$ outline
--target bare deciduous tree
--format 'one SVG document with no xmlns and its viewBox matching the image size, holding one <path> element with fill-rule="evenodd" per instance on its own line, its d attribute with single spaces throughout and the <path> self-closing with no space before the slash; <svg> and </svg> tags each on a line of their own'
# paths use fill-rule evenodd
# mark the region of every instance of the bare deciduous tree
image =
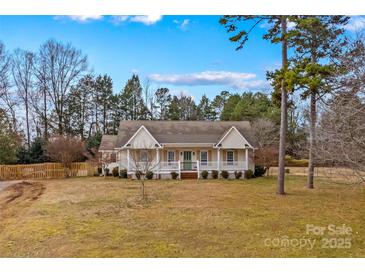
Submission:
<svg viewBox="0 0 365 274">
<path fill-rule="evenodd" d="M 317 160 L 325 164 L 341 167 L 347 167 L 353 170 L 356 175 L 365 183 L 365 101 L 359 97 L 352 94 L 342 94 L 333 99 L 329 106 L 325 106 L 324 112 L 322 116 L 318 130 Z"/>
<path fill-rule="evenodd" d="M 10 114 L 12 130 L 16 132 L 18 128 L 17 123 L 16 111 L 15 109 L 17 105 L 17 101 L 15 95 L 11 90 L 10 74 L 11 68 L 11 62 L 9 54 L 7 53 L 4 44 L 0 43 L 0 107 L 4 109 L 6 113 Z"/>
<path fill-rule="evenodd" d="M 72 85 L 75 85 L 79 79 L 87 69 L 87 56 L 82 55 L 81 51 L 77 50 L 70 44 L 63 44 L 53 40 L 49 40 L 41 46 L 38 60 L 40 68 L 38 71 L 38 78 L 42 81 L 43 88 L 45 88 L 48 94 L 49 99 L 53 106 L 57 119 L 57 132 L 62 135 L 64 131 L 64 108 L 66 99 Z"/>
<path fill-rule="evenodd" d="M 18 98 L 21 100 L 25 110 L 26 135 L 28 148 L 30 147 L 31 138 L 30 135 L 30 100 L 33 87 L 33 70 L 34 54 L 30 52 L 18 49 L 13 53 L 12 64 L 12 73 L 14 81 L 17 91 Z"/>
<path fill-rule="evenodd" d="M 98 158 L 99 164 L 100 165 L 101 165 L 103 172 L 104 178 L 106 178 L 107 174 L 106 170 L 109 165 L 114 162 L 115 162 L 114 155 L 116 154 L 103 152 L 102 154 L 101 151 Z"/>
<path fill-rule="evenodd" d="M 148 173 L 150 173 L 154 171 L 159 164 L 159 160 L 158 162 L 156 158 L 155 159 L 156 153 L 154 150 L 131 150 L 130 153 L 130 158 L 132 161 L 132 168 L 138 181 L 140 182 L 141 186 L 141 192 L 142 200 L 146 200 L 145 187 L 145 181 L 147 178 Z"/>
<path fill-rule="evenodd" d="M 264 166 L 268 175 L 270 167 L 277 164 L 277 160 L 279 151 L 278 149 L 279 141 L 279 129 L 277 125 L 271 121 L 267 119 L 257 119 L 252 123 L 252 127 L 253 133 L 257 141 L 258 148 L 255 152 L 255 162 L 260 165 Z"/>
<path fill-rule="evenodd" d="M 61 163 L 64 167 L 65 177 L 69 177 L 70 175 L 71 163 L 82 159 L 85 151 L 85 146 L 83 142 L 79 138 L 75 137 L 67 136 L 57 135 L 52 138 L 50 138 L 48 143 L 46 146 L 46 151 L 49 157 L 54 161 Z"/>
<path fill-rule="evenodd" d="M 318 131 L 317 161 L 335 166 L 347 167 L 353 170 L 363 183 L 365 180 L 365 43 L 363 37 L 359 36 L 349 47 L 345 55 L 341 56 L 342 71 L 334 78 L 334 95 L 328 100 L 321 103 L 322 112 L 322 116 L 320 120 Z"/>
<path fill-rule="evenodd" d="M 9 77 L 10 61 L 9 57 L 5 49 L 4 43 L 0 42 L 0 96 L 5 92 L 9 84 Z"/>
</svg>

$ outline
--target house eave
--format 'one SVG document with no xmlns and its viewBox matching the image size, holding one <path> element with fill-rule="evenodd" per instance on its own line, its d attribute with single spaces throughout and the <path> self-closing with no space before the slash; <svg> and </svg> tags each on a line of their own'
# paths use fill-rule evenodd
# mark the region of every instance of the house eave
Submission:
<svg viewBox="0 0 365 274">
<path fill-rule="evenodd" d="M 196 147 L 213 147 L 214 145 L 214 143 L 162 143 L 160 144 L 164 147 Z"/>
</svg>

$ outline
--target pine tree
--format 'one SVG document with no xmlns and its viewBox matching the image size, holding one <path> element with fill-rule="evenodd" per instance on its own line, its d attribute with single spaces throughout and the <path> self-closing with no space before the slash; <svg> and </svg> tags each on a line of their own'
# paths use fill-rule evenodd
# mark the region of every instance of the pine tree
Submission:
<svg viewBox="0 0 365 274">
<path fill-rule="evenodd" d="M 158 117 L 156 117 L 160 120 L 166 120 L 168 117 L 168 109 L 172 99 L 168 88 L 160 88 L 156 90 L 155 95 L 155 104 L 157 108 L 158 112 Z"/>
<path fill-rule="evenodd" d="M 148 109 L 145 105 L 142 96 L 142 89 L 138 75 L 133 74 L 131 79 L 129 79 L 120 96 L 121 107 L 124 112 L 126 120 L 136 120 L 145 119 L 147 112 L 148 114 Z"/>
<path fill-rule="evenodd" d="M 2 109 L 0 109 L 0 164 L 11 164 L 16 162 L 17 151 L 19 150 L 20 146 L 20 141 L 21 139 L 18 133 L 13 130 L 12 123 L 6 112 Z"/>
<path fill-rule="evenodd" d="M 216 119 L 213 117 L 215 117 L 211 103 L 208 97 L 204 94 L 202 97 L 198 106 L 198 119 L 201 120 L 205 120 L 210 121 Z"/>
<path fill-rule="evenodd" d="M 80 79 L 77 85 L 72 88 L 67 100 L 66 114 L 64 118 L 65 126 L 65 131 L 74 135 L 79 135 L 82 139 L 86 139 L 87 130 L 87 126 L 89 123 L 93 108 L 91 100 L 92 96 L 94 87 L 92 75 L 87 75 Z"/>
<path fill-rule="evenodd" d="M 268 23 L 269 29 L 264 35 L 263 38 L 272 42 L 273 43 L 281 43 L 282 70 L 281 89 L 281 111 L 280 134 L 279 156 L 278 163 L 279 161 L 277 188 L 277 193 L 282 195 L 285 194 L 284 186 L 285 172 L 285 156 L 286 142 L 287 120 L 287 91 L 286 76 L 288 68 L 288 38 L 290 35 L 287 28 L 288 16 L 283 15 L 279 16 L 224 16 L 220 19 L 220 23 L 226 27 L 227 31 L 235 33 L 230 39 L 232 42 L 236 42 L 240 45 L 235 49 L 237 50 L 241 49 L 248 40 L 250 32 L 257 26 L 265 22 Z M 251 22 L 253 21 L 253 25 L 247 30 L 238 29 L 241 22 Z"/>
<path fill-rule="evenodd" d="M 171 120 L 180 120 L 180 115 L 179 98 L 177 96 L 173 96 L 173 97 L 169 106 L 168 113 L 168 119 Z"/>
<path fill-rule="evenodd" d="M 346 42 L 342 35 L 344 32 L 343 26 L 348 23 L 349 17 L 343 16 L 295 16 L 294 20 L 295 26 L 291 39 L 295 49 L 296 55 L 294 61 L 297 73 L 297 81 L 299 86 L 303 91 L 301 95 L 303 99 L 309 98 L 310 102 L 310 117 L 309 156 L 307 187 L 314 188 L 314 160 L 316 137 L 317 109 L 317 103 L 318 99 L 331 90 L 328 80 L 333 75 L 336 70 L 336 64 L 331 62 L 332 58 L 339 55 Z"/>
<path fill-rule="evenodd" d="M 97 93 L 97 95 L 98 105 L 100 109 L 100 113 L 101 117 L 100 118 L 102 126 L 102 132 L 105 134 L 109 133 L 108 130 L 109 125 L 110 121 L 110 113 L 112 106 L 113 87 L 113 83 L 111 77 L 105 74 L 106 75 L 99 75 L 95 80 L 95 93 Z"/>
<path fill-rule="evenodd" d="M 197 107 L 192 97 L 187 95 L 181 94 L 178 100 L 179 104 L 180 118 L 180 120 L 197 120 L 198 116 L 198 112 Z"/>
<path fill-rule="evenodd" d="M 213 120 L 217 120 L 220 119 L 224 106 L 225 105 L 228 98 L 229 98 L 230 94 L 228 91 L 223 91 L 218 95 L 216 95 L 211 104 L 212 108 Z"/>
<path fill-rule="evenodd" d="M 232 113 L 233 113 L 236 106 L 241 99 L 240 95 L 238 94 L 232 94 L 234 95 L 230 95 L 228 99 L 226 101 L 222 110 L 220 119 L 224 121 L 224 120 L 228 121 L 229 120 L 233 120 Z"/>
</svg>

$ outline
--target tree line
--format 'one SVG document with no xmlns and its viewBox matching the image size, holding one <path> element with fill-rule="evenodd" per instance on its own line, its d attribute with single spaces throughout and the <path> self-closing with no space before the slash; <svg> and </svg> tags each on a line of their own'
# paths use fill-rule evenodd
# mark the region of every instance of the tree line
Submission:
<svg viewBox="0 0 365 274">
<path fill-rule="evenodd" d="M 253 120 L 260 117 L 269 119 L 277 124 L 279 120 L 279 106 L 275 104 L 270 95 L 260 92 L 255 93 L 248 91 L 241 93 L 221 92 L 211 99 L 204 94 L 197 103 L 191 96 L 185 94 L 173 95 L 167 87 L 160 87 L 153 91 L 150 84 L 147 80 L 142 83 L 138 75 L 134 73 L 127 81 L 124 87 L 117 91 L 110 76 L 106 75 L 94 75 L 89 72 L 87 56 L 70 44 L 66 44 L 53 40 L 49 40 L 40 46 L 38 52 L 32 52 L 20 49 L 10 52 L 6 51 L 4 44 L 0 42 L 0 122 L 2 126 L 0 130 L 1 146 L 0 163 L 35 163 L 47 161 L 44 146 L 51 136 L 64 135 L 76 136 L 86 143 L 88 148 L 97 148 L 100 142 L 102 134 L 117 134 L 120 120 Z"/>
<path fill-rule="evenodd" d="M 94 75 L 89 72 L 87 56 L 70 44 L 50 40 L 41 45 L 37 53 L 19 49 L 10 53 L 6 51 L 4 44 L 0 44 L 0 163 L 14 163 L 41 162 L 47 160 L 43 145 L 54 135 L 66 135 L 77 136 L 90 148 L 98 148 L 102 134 L 116 134 L 121 120 L 250 120 L 260 145 L 258 153 L 268 167 L 273 163 L 279 166 L 277 193 L 284 194 L 284 171 L 286 155 L 309 159 L 308 188 L 314 188 L 313 176 L 314 166 L 320 164 L 348 166 L 361 175 L 364 170 L 364 109 L 365 49 L 363 35 L 349 36 L 344 31 L 350 17 L 342 16 L 223 16 L 220 22 L 231 35 L 230 40 L 238 45 L 236 50 L 242 50 L 255 28 L 261 24 L 269 26 L 263 38 L 274 44 L 281 44 L 282 68 L 266 73 L 273 89 L 271 93 L 245 91 L 239 92 L 222 91 L 211 99 L 204 94 L 197 102 L 187 94 L 173 95 L 166 86 L 153 90 L 147 80 L 142 83 L 138 75 L 134 73 L 122 89 L 115 88 L 109 75 Z"/>
<path fill-rule="evenodd" d="M 297 105 L 296 101 L 290 101 L 289 95 L 297 94 L 308 103 L 306 110 L 308 125 L 308 157 L 309 158 L 307 188 L 314 188 L 314 167 L 317 162 L 329 162 L 333 165 L 338 164 L 352 168 L 365 181 L 363 173 L 365 168 L 364 150 L 364 128 L 362 124 L 364 115 L 364 41 L 363 36 L 351 37 L 346 35 L 345 28 L 350 18 L 346 16 L 295 16 L 282 15 L 278 16 L 222 16 L 220 22 L 231 35 L 229 40 L 238 44 L 237 50 L 243 49 L 253 31 L 260 26 L 268 26 L 262 38 L 272 43 L 281 45 L 281 68 L 267 73 L 267 77 L 271 82 L 273 89 L 273 95 L 280 103 L 280 131 L 279 144 L 277 194 L 285 194 L 284 182 L 285 174 L 285 156 L 287 151 L 288 137 L 290 106 Z M 336 112 L 344 113 L 351 109 L 352 121 L 357 121 L 354 125 L 350 120 L 347 115 L 339 117 Z M 328 121 L 335 122 L 338 127 L 328 129 Z M 319 104 L 322 108 L 326 113 L 319 112 Z M 353 124 L 350 129 L 348 123 Z M 317 137 L 320 132 L 321 138 Z M 348 129 L 342 131 L 338 129 Z M 337 146 L 342 143 L 342 147 Z"/>
</svg>

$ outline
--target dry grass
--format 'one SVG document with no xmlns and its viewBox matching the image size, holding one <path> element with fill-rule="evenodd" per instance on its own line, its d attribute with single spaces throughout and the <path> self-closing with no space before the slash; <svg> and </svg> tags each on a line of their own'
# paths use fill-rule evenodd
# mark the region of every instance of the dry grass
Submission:
<svg viewBox="0 0 365 274">
<path fill-rule="evenodd" d="M 365 173 L 362 172 L 358 174 L 352 170 L 348 168 L 330 167 L 316 167 L 314 171 L 315 177 L 321 177 L 328 180 L 333 181 L 342 181 L 343 183 L 347 183 L 352 184 L 361 183 L 362 181 L 360 177 L 365 178 Z M 306 176 L 308 173 L 308 167 L 301 167 L 289 166 L 285 168 L 288 169 L 291 175 Z M 278 172 L 278 167 L 271 167 L 269 171 L 269 176 L 277 176 Z"/>
<path fill-rule="evenodd" d="M 15 193 L 13 187 L 0 193 L 0 257 L 7 257 L 365 257 L 365 195 L 364 186 L 352 186 L 319 180 L 314 190 L 305 189 L 305 177 L 288 176 L 287 181 L 287 190 L 289 194 L 282 197 L 275 195 L 275 181 L 274 177 L 254 179 L 247 181 L 153 181 L 146 184 L 148 202 L 141 202 L 139 198 L 140 190 L 138 182 L 115 179 L 85 178 L 41 181 L 25 186 L 22 194 L 10 201 L 9 197 Z M 305 224 L 326 226 L 331 224 L 352 226 L 352 247 L 348 249 L 331 249 L 321 248 L 319 243 L 311 250 L 295 247 L 267 247 L 264 243 L 264 239 L 279 237 L 300 238 L 305 236 Z M 321 236 L 307 236 L 320 241 Z M 33 193 L 37 198 L 33 199 Z"/>
</svg>

